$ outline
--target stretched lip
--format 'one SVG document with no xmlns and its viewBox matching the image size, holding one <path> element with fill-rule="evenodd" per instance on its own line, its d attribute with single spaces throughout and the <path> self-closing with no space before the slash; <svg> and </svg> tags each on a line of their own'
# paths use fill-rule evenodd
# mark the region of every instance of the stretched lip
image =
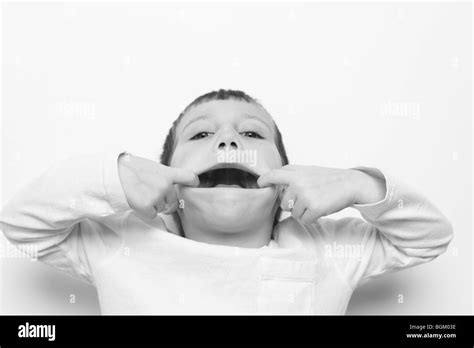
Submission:
<svg viewBox="0 0 474 348">
<path fill-rule="evenodd" d="M 249 173 L 256 177 L 257 178 L 257 180 L 260 175 L 253 170 L 246 166 L 240 163 L 234 163 L 225 162 L 221 163 L 218 163 L 206 169 L 202 170 L 197 173 L 198 176 L 204 173 L 214 170 L 223 168 L 232 169 L 239 169 Z"/>
<path fill-rule="evenodd" d="M 255 189 L 259 188 L 257 182 L 259 175 L 253 170 L 244 165 L 237 163 L 218 163 L 204 170 L 199 172 L 198 176 L 200 181 L 199 188 L 232 188 Z"/>
</svg>

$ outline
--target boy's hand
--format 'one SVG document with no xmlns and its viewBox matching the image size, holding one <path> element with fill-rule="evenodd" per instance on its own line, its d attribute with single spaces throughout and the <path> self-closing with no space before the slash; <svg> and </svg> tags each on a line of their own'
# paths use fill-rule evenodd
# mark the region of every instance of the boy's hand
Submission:
<svg viewBox="0 0 474 348">
<path fill-rule="evenodd" d="M 185 169 L 169 167 L 153 161 L 128 154 L 122 154 L 118 160 L 118 168 L 120 180 L 129 205 L 133 209 L 142 216 L 151 219 L 155 218 L 158 213 L 170 214 L 176 211 L 178 204 L 178 199 L 172 184 L 181 184 L 195 187 L 199 185 L 199 180 L 196 174 Z"/>
<path fill-rule="evenodd" d="M 282 185 L 284 189 L 281 200 L 281 208 L 286 211 L 291 211 L 293 217 L 298 219 L 307 224 L 315 222 L 318 218 L 337 212 L 356 203 L 361 204 L 373 203 L 382 200 L 385 196 L 385 181 L 360 171 L 351 169 L 337 169 L 313 166 L 288 165 L 279 169 L 273 170 L 261 176 L 258 180 L 259 187 L 274 185 Z"/>
</svg>

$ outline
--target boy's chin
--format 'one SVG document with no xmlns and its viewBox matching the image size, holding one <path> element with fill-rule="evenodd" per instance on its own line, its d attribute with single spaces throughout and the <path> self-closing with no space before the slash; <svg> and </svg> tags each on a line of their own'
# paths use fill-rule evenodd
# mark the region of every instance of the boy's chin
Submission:
<svg viewBox="0 0 474 348">
<path fill-rule="evenodd" d="M 199 220 L 211 223 L 215 226 L 220 226 L 222 229 L 231 231 L 237 228 L 247 225 L 251 225 L 259 220 L 273 217 L 273 208 L 278 196 L 277 190 L 273 186 L 256 189 L 247 189 L 235 187 L 224 187 L 202 188 L 182 187 L 180 192 L 185 204 L 183 214 L 198 214 Z"/>
</svg>

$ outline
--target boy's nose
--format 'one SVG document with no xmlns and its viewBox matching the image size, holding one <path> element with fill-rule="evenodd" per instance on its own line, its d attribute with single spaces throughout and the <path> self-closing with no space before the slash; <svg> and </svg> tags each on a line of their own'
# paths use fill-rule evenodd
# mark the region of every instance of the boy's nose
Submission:
<svg viewBox="0 0 474 348">
<path fill-rule="evenodd" d="M 220 150 L 224 150 L 227 146 L 228 147 L 232 149 L 237 149 L 238 147 L 236 142 L 234 141 L 221 141 L 218 146 L 219 151 Z"/>
<path fill-rule="evenodd" d="M 217 150 L 224 150 L 227 148 L 235 150 L 241 147 L 237 138 L 237 133 L 232 129 L 225 127 L 227 128 L 224 128 L 220 131 L 216 140 Z"/>
</svg>

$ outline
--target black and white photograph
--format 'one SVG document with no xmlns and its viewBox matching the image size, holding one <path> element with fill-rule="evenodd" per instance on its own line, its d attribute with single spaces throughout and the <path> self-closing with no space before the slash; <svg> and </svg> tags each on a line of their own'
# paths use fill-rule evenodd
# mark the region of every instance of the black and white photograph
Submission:
<svg viewBox="0 0 474 348">
<path fill-rule="evenodd" d="M 473 226 L 472 2 L 357 2 L 132 2 L 7 1 L 1 3 L 2 110 L 1 114 L 0 319 L 11 322 L 0 330 L 0 344 L 75 343 L 60 323 L 76 319 L 84 330 L 97 330 L 103 320 L 123 323 L 158 320 L 188 327 L 214 320 L 225 328 L 226 321 L 246 317 L 256 325 L 267 320 L 312 320 L 325 326 L 349 316 L 347 325 L 369 337 L 360 320 L 404 320 L 402 324 L 385 325 L 390 343 L 474 344 L 474 337 L 459 326 L 474 315 Z M 112 339 L 118 343 L 126 333 L 116 328 Z"/>
</svg>

